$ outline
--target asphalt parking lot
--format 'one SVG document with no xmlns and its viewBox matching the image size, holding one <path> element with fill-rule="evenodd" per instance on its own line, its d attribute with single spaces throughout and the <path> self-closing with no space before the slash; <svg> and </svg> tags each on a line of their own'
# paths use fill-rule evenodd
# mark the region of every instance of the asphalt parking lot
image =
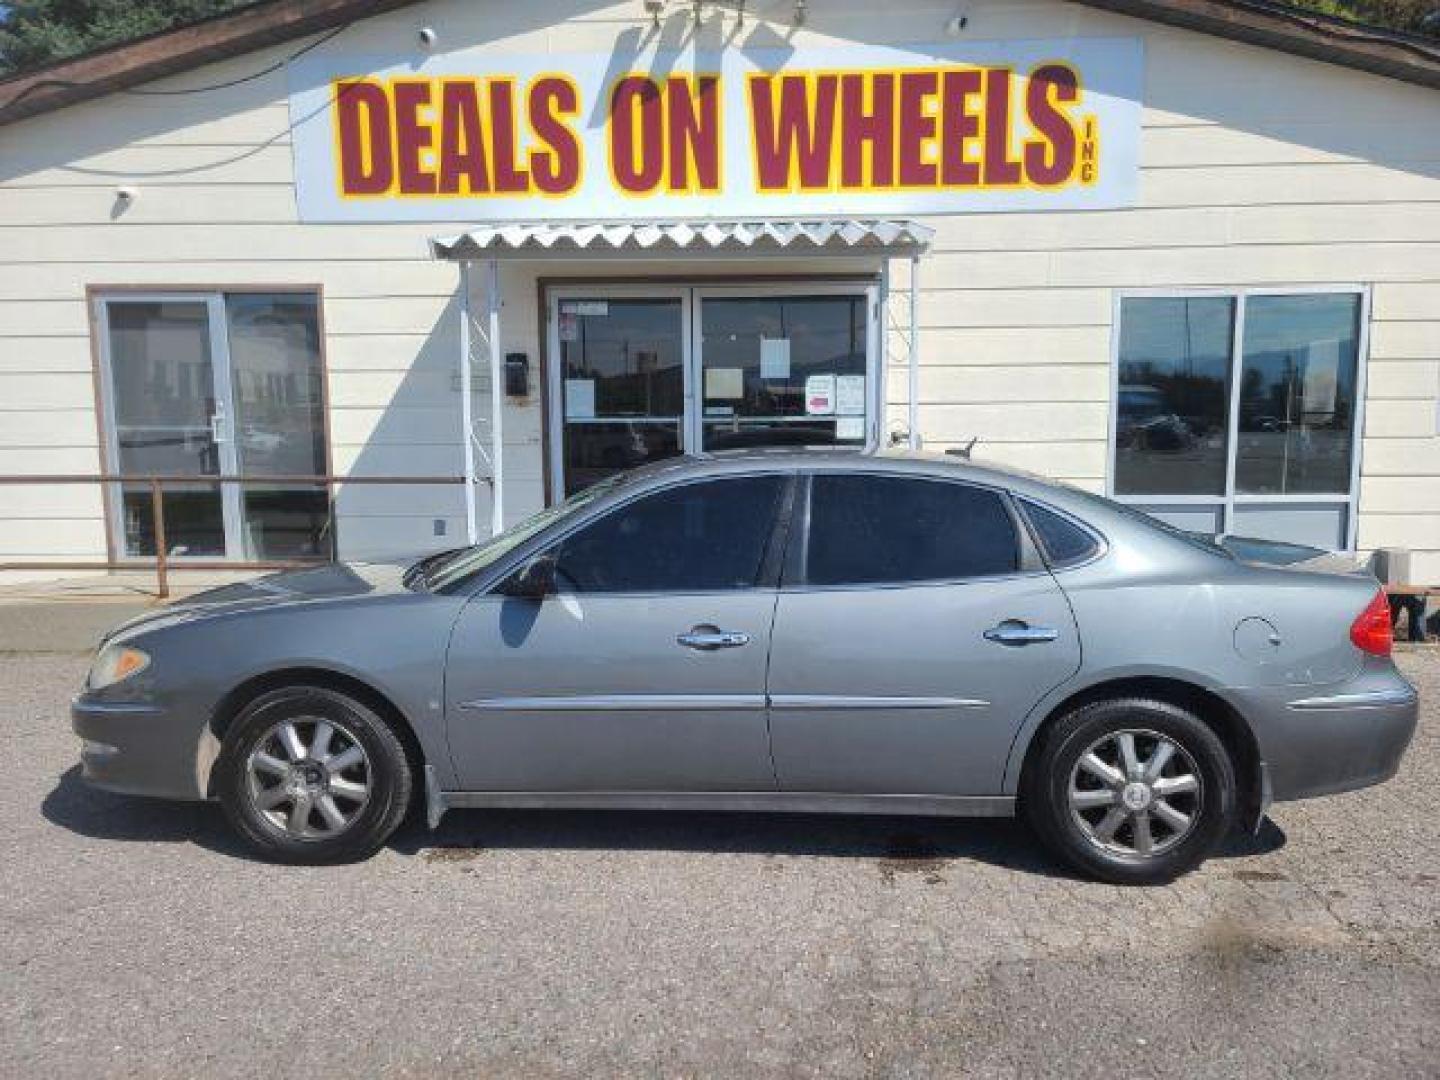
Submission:
<svg viewBox="0 0 1440 1080">
<path fill-rule="evenodd" d="M 0 880 L 1 1074 L 9 1076 L 744 1076 L 1440 1076 L 1440 653 L 1432 649 L 1400 657 L 1427 701 L 1420 732 L 1399 777 L 1381 789 L 1277 808 L 1259 839 L 1241 841 L 1174 887 L 1131 891 L 1077 881 L 1047 860 L 1015 822 L 606 813 L 452 812 L 437 835 L 413 825 L 371 863 L 330 869 L 284 869 L 248 860 L 231 841 L 218 809 L 126 799 L 88 790 L 78 781 L 66 707 L 88 661 L 75 651 L 0 652 L 0 827 L 5 853 Z"/>
</svg>

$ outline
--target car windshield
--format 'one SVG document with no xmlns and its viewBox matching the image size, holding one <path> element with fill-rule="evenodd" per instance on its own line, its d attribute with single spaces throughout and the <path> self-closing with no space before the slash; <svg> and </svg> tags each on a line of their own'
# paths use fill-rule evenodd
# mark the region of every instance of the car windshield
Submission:
<svg viewBox="0 0 1440 1080">
<path fill-rule="evenodd" d="M 546 508 L 481 544 L 432 555 L 416 563 L 406 572 L 407 585 L 429 591 L 441 591 L 490 566 L 523 543 L 558 521 L 578 511 L 612 490 L 622 482 L 625 474 L 618 474 L 578 492 L 559 504 Z"/>
</svg>

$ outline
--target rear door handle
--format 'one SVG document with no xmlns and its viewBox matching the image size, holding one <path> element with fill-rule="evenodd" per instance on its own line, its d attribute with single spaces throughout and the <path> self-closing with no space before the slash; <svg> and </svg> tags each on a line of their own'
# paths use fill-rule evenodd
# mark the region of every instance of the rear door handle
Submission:
<svg viewBox="0 0 1440 1080">
<path fill-rule="evenodd" d="M 1051 642 L 1057 639 L 1058 633 L 1055 629 L 1038 626 L 1031 626 L 1019 620 L 1007 620 L 985 631 L 983 635 L 989 641 L 1012 647 Z"/>
<path fill-rule="evenodd" d="M 749 643 L 750 637 L 747 633 L 735 631 L 723 631 L 716 629 L 698 627 L 689 632 L 680 634 L 675 638 L 679 645 L 696 650 L 709 651 L 727 648 L 741 647 Z"/>
</svg>

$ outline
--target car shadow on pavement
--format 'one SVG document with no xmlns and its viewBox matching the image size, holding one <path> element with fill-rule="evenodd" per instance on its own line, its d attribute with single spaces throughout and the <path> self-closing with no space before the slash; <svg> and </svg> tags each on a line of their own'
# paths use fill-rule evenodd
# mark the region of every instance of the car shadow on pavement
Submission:
<svg viewBox="0 0 1440 1080">
<path fill-rule="evenodd" d="M 1048 854 L 1020 820 L 1007 819 L 850 815 L 556 810 L 452 810 L 436 832 L 428 830 L 419 814 L 414 814 L 389 844 L 398 853 L 434 861 L 456 860 L 488 850 L 636 850 L 867 859 L 877 860 L 886 872 L 934 872 L 953 862 L 972 861 L 1045 876 L 1076 877 Z M 117 795 L 84 784 L 79 766 L 67 770 L 41 804 L 43 818 L 78 835 L 106 841 L 194 844 L 226 856 L 254 858 L 230 829 L 217 805 Z M 1285 844 L 1285 833 L 1267 818 L 1257 835 L 1233 833 L 1212 858 L 1244 857 L 1276 850 Z"/>
<path fill-rule="evenodd" d="M 1023 822 L 1015 819 L 853 815 L 555 810 L 450 811 L 434 833 L 417 820 L 410 821 L 391 842 L 396 851 L 434 861 L 458 860 L 487 849 L 624 850 L 736 853 L 780 856 L 873 859 L 888 871 L 934 872 L 953 862 L 977 862 L 1044 876 L 1072 878 L 1080 877 L 1049 855 Z M 1246 857 L 1279 849 L 1285 842 L 1284 832 L 1267 817 L 1257 835 L 1232 833 L 1211 858 Z"/>
<path fill-rule="evenodd" d="M 184 802 L 109 793 L 89 786 L 81 779 L 81 768 L 77 764 L 61 775 L 55 787 L 41 802 L 41 814 L 48 821 L 79 835 L 101 840 L 161 843 L 192 843 L 223 854 L 247 857 L 245 847 L 230 829 L 218 805 L 212 803 Z"/>
</svg>

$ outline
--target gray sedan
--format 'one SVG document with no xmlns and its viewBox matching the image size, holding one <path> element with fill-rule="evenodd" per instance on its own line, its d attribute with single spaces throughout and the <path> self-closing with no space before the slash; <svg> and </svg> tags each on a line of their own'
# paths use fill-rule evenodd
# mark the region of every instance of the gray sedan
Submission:
<svg viewBox="0 0 1440 1080">
<path fill-rule="evenodd" d="M 282 574 L 208 592 L 123 625 L 104 639 L 72 715 L 86 778 L 108 790 L 221 803 L 233 826 L 262 855 L 289 862 L 329 862 L 367 857 L 422 803 L 432 826 L 449 807 L 677 808 L 946 815 L 1024 815 L 1058 855 L 1088 874 L 1119 883 L 1163 882 L 1200 863 L 1231 826 L 1254 827 L 1271 801 L 1323 795 L 1381 782 L 1394 774 L 1417 721 L 1417 695 L 1391 663 L 1389 613 L 1375 579 L 1348 561 L 1318 554 L 1279 566 L 1188 535 L 1100 497 L 1019 473 L 943 457 L 772 451 L 675 460 L 604 481 L 482 545 L 403 564 L 349 564 Z"/>
</svg>

